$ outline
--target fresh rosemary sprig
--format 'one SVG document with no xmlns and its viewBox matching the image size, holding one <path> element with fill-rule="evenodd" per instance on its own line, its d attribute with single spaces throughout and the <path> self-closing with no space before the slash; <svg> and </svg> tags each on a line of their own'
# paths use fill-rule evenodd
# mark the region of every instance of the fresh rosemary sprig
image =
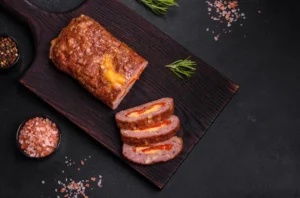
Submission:
<svg viewBox="0 0 300 198">
<path fill-rule="evenodd" d="M 174 1 L 176 0 L 137 0 L 140 2 L 144 4 L 152 10 L 155 14 L 160 15 L 166 14 L 167 11 L 170 6 L 178 6 L 177 2 Z"/>
<path fill-rule="evenodd" d="M 179 60 L 174 62 L 170 64 L 165 66 L 166 67 L 170 69 L 175 75 L 182 79 L 185 77 L 189 77 L 196 72 L 196 68 L 194 67 L 198 64 L 194 61 L 190 60 L 190 57 L 187 58 L 183 60 Z"/>
</svg>

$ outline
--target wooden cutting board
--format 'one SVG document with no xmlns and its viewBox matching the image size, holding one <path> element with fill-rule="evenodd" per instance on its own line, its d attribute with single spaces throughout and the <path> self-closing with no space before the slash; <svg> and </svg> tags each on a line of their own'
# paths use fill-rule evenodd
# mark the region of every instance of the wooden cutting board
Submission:
<svg viewBox="0 0 300 198">
<path fill-rule="evenodd" d="M 28 24 L 34 36 L 35 42 L 36 56 L 31 66 L 21 79 L 21 83 L 69 119 L 75 124 L 98 141 L 105 147 L 144 176 L 159 188 L 163 188 L 218 115 L 230 100 L 237 90 L 238 86 L 200 59 L 195 56 L 175 41 L 129 9 L 117 0 L 88 0 L 77 9 L 64 13 L 52 13 L 46 12 L 23 0 L 0 0 L 0 5 L 12 12 Z M 48 58 L 50 42 L 74 17 L 78 17 L 81 14 L 86 14 L 99 22 L 117 38 L 131 47 L 150 62 L 147 68 L 116 111 L 110 109 L 91 95 L 74 80 L 57 70 Z M 154 100 L 163 97 L 173 97 L 175 101 L 175 113 L 180 117 L 182 125 L 179 135 L 183 137 L 184 147 L 182 154 L 170 162 L 149 166 L 136 165 L 123 159 L 121 152 L 122 145 L 118 129 L 114 120 L 114 115 L 118 111 Z M 185 80 L 180 80 L 164 67 L 164 65 L 189 56 L 198 63 L 197 72 L 192 78 Z"/>
</svg>

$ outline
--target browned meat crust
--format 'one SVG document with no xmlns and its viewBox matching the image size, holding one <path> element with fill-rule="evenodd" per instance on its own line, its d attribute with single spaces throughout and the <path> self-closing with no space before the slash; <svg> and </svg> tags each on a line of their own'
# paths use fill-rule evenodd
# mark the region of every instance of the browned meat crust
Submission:
<svg viewBox="0 0 300 198">
<path fill-rule="evenodd" d="M 126 144 L 123 144 L 123 147 L 122 152 L 124 157 L 128 160 L 138 164 L 145 165 L 149 165 L 161 162 L 166 162 L 171 160 L 175 158 L 182 152 L 183 146 L 183 142 L 182 138 L 175 136 L 168 140 L 151 145 L 148 145 L 145 149 L 150 148 L 148 147 L 153 147 L 161 145 L 171 144 L 172 148 L 169 150 L 161 150 L 156 153 L 147 153 L 140 151 L 142 150 L 137 150 L 139 147 L 134 146 Z"/>
<path fill-rule="evenodd" d="M 135 107 L 122 111 L 116 114 L 116 120 L 117 124 L 120 129 L 137 129 L 152 125 L 157 123 L 170 117 L 174 112 L 174 102 L 172 98 L 163 98 L 158 100 L 154 101 Z M 126 116 L 128 113 L 141 110 L 146 109 L 150 106 L 157 104 L 161 104 L 159 103 L 164 103 L 165 105 L 153 112 L 136 117 L 130 117 Z"/>
<path fill-rule="evenodd" d="M 56 66 L 59 69 L 76 79 L 90 92 L 96 97 L 112 108 L 115 109 L 148 64 L 146 60 L 140 56 L 129 47 L 114 37 L 97 22 L 88 16 L 82 15 L 79 17 L 73 19 L 67 27 L 63 29 L 58 37 L 51 42 L 50 58 Z"/>
<path fill-rule="evenodd" d="M 158 127 L 162 124 L 166 123 L 169 125 L 166 125 L 161 128 L 159 128 L 154 131 L 148 131 L 146 130 L 142 132 L 138 132 L 131 130 L 127 130 L 121 129 L 121 133 L 122 141 L 127 144 L 132 145 L 140 146 L 152 144 L 170 139 L 172 137 L 177 133 L 180 127 L 180 122 L 178 118 L 178 117 L 173 115 L 169 118 L 151 127 Z"/>
</svg>

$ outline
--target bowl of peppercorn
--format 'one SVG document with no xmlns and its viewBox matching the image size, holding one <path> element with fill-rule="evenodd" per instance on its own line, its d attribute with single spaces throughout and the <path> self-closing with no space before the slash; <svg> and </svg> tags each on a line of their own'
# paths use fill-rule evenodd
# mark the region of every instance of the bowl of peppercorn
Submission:
<svg viewBox="0 0 300 198">
<path fill-rule="evenodd" d="M 6 70 L 12 68 L 18 64 L 20 56 L 20 53 L 19 48 L 17 42 L 13 37 L 4 35 L 0 35 L 0 71 L 2 70 Z"/>
</svg>

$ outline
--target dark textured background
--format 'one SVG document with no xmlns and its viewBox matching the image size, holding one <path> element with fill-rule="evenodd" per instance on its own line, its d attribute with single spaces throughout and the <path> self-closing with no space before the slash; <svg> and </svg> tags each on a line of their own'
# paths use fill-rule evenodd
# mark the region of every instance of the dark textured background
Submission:
<svg viewBox="0 0 300 198">
<path fill-rule="evenodd" d="M 300 87 L 299 48 L 297 8 L 291 3 L 277 2 L 269 0 L 240 0 L 240 9 L 246 13 L 247 19 L 243 21 L 243 28 L 237 25 L 232 28 L 233 32 L 225 37 L 221 37 L 219 42 L 213 41 L 211 33 L 206 32 L 206 28 L 211 28 L 216 25 L 208 18 L 206 0 L 178 0 L 180 7 L 171 10 L 166 17 L 157 17 L 134 0 L 121 0 L 126 5 L 172 37 L 192 52 L 240 85 L 240 90 L 209 130 L 164 189 L 159 191 L 144 179 L 62 116 L 20 85 L 17 80 L 29 66 L 34 55 L 31 34 L 26 26 L 0 7 L 0 33 L 6 33 L 14 36 L 20 42 L 22 57 L 22 66 L 0 75 L 0 198 L 11 198 L 56 197 L 57 180 L 62 180 L 67 176 L 76 179 L 86 179 L 92 176 L 101 174 L 103 178 L 103 188 L 92 191 L 89 197 L 221 197 L 300 197 L 300 117 L 299 113 Z M 27 160 L 20 155 L 15 146 L 15 131 L 22 120 L 34 114 L 47 114 L 58 120 L 64 132 L 62 145 L 54 158 L 43 161 Z M 64 11 L 75 7 L 83 1 L 77 0 L 30 0 L 47 10 L 56 11 Z M 64 165 L 64 157 L 67 156 L 78 162 L 90 155 L 92 156 L 80 172 Z M 260 9 L 263 14 L 257 14 Z M 47 184 L 42 184 L 43 179 Z"/>
</svg>

